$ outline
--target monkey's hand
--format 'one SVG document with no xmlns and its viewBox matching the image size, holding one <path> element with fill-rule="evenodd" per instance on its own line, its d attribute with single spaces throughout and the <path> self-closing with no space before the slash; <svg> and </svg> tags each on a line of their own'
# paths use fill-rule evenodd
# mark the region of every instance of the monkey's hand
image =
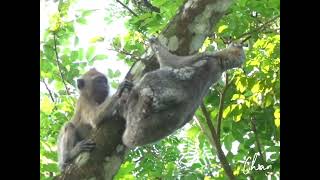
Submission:
<svg viewBox="0 0 320 180">
<path fill-rule="evenodd" d="M 96 144 L 93 140 L 89 139 L 85 139 L 87 140 L 83 140 L 76 144 L 77 145 L 73 148 L 72 152 L 73 158 L 74 158 L 80 154 L 80 153 L 85 152 L 89 152 L 93 150 L 96 146 Z"/>
<path fill-rule="evenodd" d="M 126 89 L 130 92 L 133 86 L 133 83 L 127 80 L 126 80 L 119 85 L 119 89 L 117 93 L 117 96 L 120 97 L 121 97 L 124 90 Z"/>
</svg>

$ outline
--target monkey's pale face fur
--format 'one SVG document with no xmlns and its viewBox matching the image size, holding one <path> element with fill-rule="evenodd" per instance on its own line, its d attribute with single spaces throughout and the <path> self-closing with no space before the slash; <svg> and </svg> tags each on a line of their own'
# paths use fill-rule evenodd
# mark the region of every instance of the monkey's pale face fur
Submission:
<svg viewBox="0 0 320 180">
<path fill-rule="evenodd" d="M 96 103 L 101 104 L 108 97 L 109 91 L 109 87 L 107 78 L 103 74 L 99 72 L 94 69 L 92 69 L 85 74 L 81 78 L 77 80 L 78 84 L 78 88 L 80 91 L 82 97 L 88 98 L 89 101 L 91 97 Z"/>
</svg>

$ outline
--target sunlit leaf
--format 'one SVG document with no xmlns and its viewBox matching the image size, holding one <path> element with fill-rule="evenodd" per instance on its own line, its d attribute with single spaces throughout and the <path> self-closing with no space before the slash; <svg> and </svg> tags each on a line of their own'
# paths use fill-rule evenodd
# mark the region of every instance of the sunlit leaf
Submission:
<svg viewBox="0 0 320 180">
<path fill-rule="evenodd" d="M 223 25 L 218 28 L 218 33 L 220 33 L 224 31 L 224 30 L 228 28 L 228 26 L 227 25 Z"/>
<path fill-rule="evenodd" d="M 86 59 L 90 62 L 92 59 L 94 55 L 95 49 L 95 48 L 96 47 L 93 46 L 89 47 L 86 53 Z"/>
<path fill-rule="evenodd" d="M 200 128 L 196 126 L 195 126 L 191 127 L 191 128 L 187 130 L 187 137 L 189 137 L 191 139 L 197 138 L 196 137 L 199 133 L 200 132 Z"/>
<path fill-rule="evenodd" d="M 48 96 L 44 96 L 40 103 L 40 107 L 41 111 L 42 111 L 48 114 L 51 113 L 54 107 L 54 103 L 52 101 Z"/>
</svg>

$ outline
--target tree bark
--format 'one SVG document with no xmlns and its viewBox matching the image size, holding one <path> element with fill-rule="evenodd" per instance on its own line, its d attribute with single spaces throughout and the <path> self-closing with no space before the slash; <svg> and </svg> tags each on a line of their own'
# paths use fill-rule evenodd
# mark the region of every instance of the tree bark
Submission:
<svg viewBox="0 0 320 180">
<path fill-rule="evenodd" d="M 210 34 L 219 20 L 224 14 L 231 4 L 232 0 L 187 0 L 180 9 L 178 13 L 159 36 L 160 41 L 169 48 L 170 52 L 177 55 L 188 55 L 197 53 L 206 37 Z M 119 169 L 123 161 L 128 150 L 122 143 L 122 137 L 125 127 L 125 119 L 117 115 L 115 115 L 102 124 L 92 135 L 92 139 L 97 143 L 97 148 L 90 153 L 83 153 L 55 179 L 64 180 L 79 180 L 84 179 L 107 180 L 112 179 Z M 160 67 L 154 55 L 144 63 L 141 62 L 135 63 L 128 77 L 134 84 L 139 81 L 140 81 L 143 75 Z"/>
</svg>

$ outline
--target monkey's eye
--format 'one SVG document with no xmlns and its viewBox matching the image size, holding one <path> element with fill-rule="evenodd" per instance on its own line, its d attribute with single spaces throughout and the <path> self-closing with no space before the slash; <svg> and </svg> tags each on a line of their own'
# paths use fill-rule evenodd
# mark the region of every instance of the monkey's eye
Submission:
<svg viewBox="0 0 320 180">
<path fill-rule="evenodd" d="M 107 83 L 107 79 L 103 77 L 100 77 L 95 80 L 97 83 Z"/>
<path fill-rule="evenodd" d="M 83 79 L 77 79 L 77 85 L 78 89 L 82 89 L 85 85 L 85 83 Z"/>
</svg>

